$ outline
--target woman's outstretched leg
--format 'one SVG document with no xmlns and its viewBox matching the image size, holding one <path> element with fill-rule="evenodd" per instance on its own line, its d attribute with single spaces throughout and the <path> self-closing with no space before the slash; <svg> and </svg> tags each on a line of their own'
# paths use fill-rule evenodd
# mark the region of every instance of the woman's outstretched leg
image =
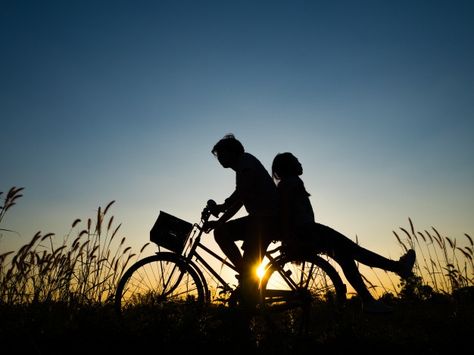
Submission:
<svg viewBox="0 0 474 355">
<path fill-rule="evenodd" d="M 410 250 L 397 261 L 385 257 L 360 246 L 344 235 L 329 227 L 318 223 L 315 223 L 315 233 L 326 251 L 330 256 L 339 254 L 343 252 L 345 257 L 349 257 L 362 263 L 370 267 L 374 267 L 389 271 L 396 273 L 405 278 L 410 276 L 416 257 L 414 250 Z"/>
<path fill-rule="evenodd" d="M 360 273 L 354 260 L 351 256 L 340 251 L 333 256 L 334 259 L 341 267 L 347 280 L 357 293 L 361 300 L 364 312 L 373 313 L 387 313 L 392 311 L 391 307 L 387 306 L 382 302 L 375 299 L 368 289 Z"/>
</svg>

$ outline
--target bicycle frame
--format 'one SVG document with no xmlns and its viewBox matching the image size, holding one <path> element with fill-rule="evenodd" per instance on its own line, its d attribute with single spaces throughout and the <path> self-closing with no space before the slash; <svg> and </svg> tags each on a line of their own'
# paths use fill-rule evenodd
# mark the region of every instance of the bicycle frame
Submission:
<svg viewBox="0 0 474 355">
<path fill-rule="evenodd" d="M 236 272 L 238 271 L 235 266 L 200 242 L 204 231 L 201 225 L 195 223 L 193 226 L 194 233 L 189 239 L 189 246 L 185 249 L 181 255 L 188 264 L 192 266 L 195 271 L 199 274 L 206 293 L 206 300 L 210 298 L 208 283 L 201 269 L 197 264 L 198 263 L 217 280 L 224 291 L 232 291 L 233 289 L 225 279 L 218 273 L 215 270 L 205 258 L 200 254 L 198 250 L 201 250 L 205 252 L 213 258 L 213 260 L 220 262 Z M 290 289 L 294 291 L 303 285 L 299 285 L 289 277 L 280 264 L 276 262 L 276 258 L 272 255 L 280 251 L 281 247 L 278 247 L 271 250 L 267 250 L 264 255 L 269 261 L 267 265 L 272 264 L 277 267 L 278 272 L 285 281 Z M 279 296 L 288 294 L 289 290 L 273 290 L 274 293 L 279 295 Z M 197 235 L 195 235 L 196 231 L 198 231 Z"/>
<path fill-rule="evenodd" d="M 268 266 L 272 264 L 278 266 L 278 272 L 292 290 L 296 290 L 298 289 L 298 285 L 290 278 L 281 266 L 272 255 L 274 253 L 280 250 L 281 247 L 268 251 L 266 251 L 265 255 L 269 260 Z M 306 282 L 307 283 L 309 282 L 309 278 Z"/>
<path fill-rule="evenodd" d="M 194 267 L 201 277 L 207 293 L 208 289 L 207 281 L 199 267 L 196 264 L 193 259 L 193 258 L 203 266 L 211 275 L 216 278 L 225 291 L 231 291 L 233 287 L 230 287 L 228 282 L 218 273 L 214 269 L 198 251 L 199 249 L 205 252 L 216 260 L 220 262 L 236 272 L 238 271 L 235 266 L 213 251 L 203 244 L 201 242 L 203 232 L 203 228 L 198 224 L 194 224 L 194 227 L 199 231 L 193 242 L 193 237 L 190 238 L 191 244 L 189 252 L 185 255 L 185 259 Z"/>
<path fill-rule="evenodd" d="M 150 256 L 135 263 L 125 272 L 118 285 L 116 295 L 116 308 L 120 313 L 123 301 L 127 302 L 128 297 L 137 297 L 153 295 L 153 281 L 155 273 L 152 266 L 156 261 L 170 266 L 163 274 L 159 263 L 157 277 L 161 279 L 161 294 L 157 294 L 159 302 L 175 295 L 181 298 L 181 292 L 178 288 L 185 285 L 183 294 L 190 295 L 191 299 L 197 294 L 200 302 L 223 301 L 219 298 L 211 299 L 211 292 L 215 288 L 209 288 L 212 281 L 212 286 L 221 289 L 219 296 L 223 293 L 229 293 L 229 304 L 234 305 L 239 302 L 239 293 L 234 297 L 235 286 L 226 281 L 227 277 L 221 273 L 223 265 L 229 270 L 238 273 L 235 266 L 202 242 L 202 235 L 208 231 L 204 228 L 210 216 L 209 205 L 202 213 L 200 223 L 195 223 L 186 239 L 184 249 L 164 251 L 158 242 L 158 251 L 155 256 Z M 326 278 L 328 278 L 330 289 L 335 288 L 336 293 L 341 299 L 345 298 L 345 287 L 335 269 L 326 261 L 316 255 L 310 257 L 304 256 L 295 256 L 293 250 L 289 253 L 285 246 L 281 245 L 266 251 L 262 260 L 266 262 L 264 275 L 260 275 L 260 282 L 261 310 L 270 308 L 276 309 L 285 307 L 289 309 L 304 306 L 311 303 L 312 295 L 323 283 L 323 291 L 327 289 Z M 126 288 L 130 279 L 134 281 L 132 288 Z M 221 269 L 213 265 L 213 262 L 221 263 Z M 318 275 L 323 275 L 321 284 Z M 147 272 L 152 276 L 148 279 Z"/>
<path fill-rule="evenodd" d="M 210 299 L 209 289 L 207 280 L 199 264 L 219 282 L 218 286 L 222 287 L 224 292 L 231 292 L 233 289 L 225 279 L 216 271 L 199 251 L 203 251 L 215 261 L 221 262 L 221 263 L 237 273 L 236 267 L 201 242 L 202 235 L 204 231 L 203 227 L 210 217 L 210 211 L 205 209 L 201 218 L 200 224 L 194 222 L 192 236 L 190 236 L 187 242 L 188 246 L 183 251 L 180 255 L 184 260 L 187 263 L 194 269 L 201 279 L 205 292 L 207 301 Z M 298 287 L 293 280 L 286 275 L 282 267 L 278 266 L 278 271 L 286 281 L 292 290 L 296 290 Z M 272 250 L 267 250 L 264 256 L 272 262 L 276 259 L 271 255 L 281 250 L 279 247 Z"/>
</svg>

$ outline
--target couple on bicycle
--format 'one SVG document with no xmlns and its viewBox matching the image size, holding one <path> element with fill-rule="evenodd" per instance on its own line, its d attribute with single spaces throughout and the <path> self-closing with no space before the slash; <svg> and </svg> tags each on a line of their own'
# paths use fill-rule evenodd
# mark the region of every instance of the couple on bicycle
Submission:
<svg viewBox="0 0 474 355">
<path fill-rule="evenodd" d="M 282 241 L 288 250 L 300 253 L 324 253 L 334 259 L 341 267 L 347 279 L 355 289 L 363 303 L 364 311 L 381 313 L 390 311 L 389 307 L 374 299 L 365 284 L 355 262 L 356 260 L 368 266 L 384 269 L 399 274 L 402 278 L 410 277 L 415 260 L 415 252 L 411 249 L 397 261 L 389 259 L 361 247 L 345 236 L 331 228 L 315 222 L 313 210 L 303 182 L 299 176 L 304 172 L 297 158 L 290 153 L 281 153 L 275 157 L 272 166 L 272 177 L 258 159 L 246 151 L 239 140 L 230 133 L 217 142 L 211 151 L 224 168 L 230 168 L 236 172 L 236 186 L 234 191 L 222 204 L 215 206 L 213 213 L 222 215 L 216 220 L 207 222 L 205 229 L 208 234 L 213 229 L 215 240 L 225 255 L 235 266 L 238 272 L 239 286 L 243 303 L 251 306 L 258 301 L 258 280 L 255 269 L 261 262 L 268 246 L 274 240 Z M 247 216 L 230 220 L 243 206 L 248 212 Z M 235 241 L 243 241 L 241 252 Z"/>
</svg>

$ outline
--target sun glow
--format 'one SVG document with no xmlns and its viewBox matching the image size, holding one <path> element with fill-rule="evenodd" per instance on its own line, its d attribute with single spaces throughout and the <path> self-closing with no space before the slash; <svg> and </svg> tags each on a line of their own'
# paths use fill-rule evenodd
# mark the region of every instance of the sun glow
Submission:
<svg viewBox="0 0 474 355">
<path fill-rule="evenodd" d="M 261 279 L 262 279 L 265 273 L 265 265 L 266 264 L 262 263 L 257 267 L 256 272 L 256 273 L 260 280 Z"/>
</svg>

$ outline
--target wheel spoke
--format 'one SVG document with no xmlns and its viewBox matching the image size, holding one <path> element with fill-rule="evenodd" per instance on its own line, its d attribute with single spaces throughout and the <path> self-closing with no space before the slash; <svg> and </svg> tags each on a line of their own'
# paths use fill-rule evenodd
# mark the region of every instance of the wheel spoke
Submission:
<svg viewBox="0 0 474 355">
<path fill-rule="evenodd" d="M 193 301 L 203 304 L 205 291 L 202 283 L 199 277 L 190 265 L 186 264 L 178 255 L 170 253 L 157 253 L 159 254 L 144 259 L 131 266 L 124 275 L 119 283 L 116 294 L 116 309 L 121 312 L 127 309 L 139 306 L 150 306 L 173 302 L 179 303 Z"/>
<path fill-rule="evenodd" d="M 310 257 L 294 259 L 281 256 L 273 260 L 263 278 L 261 283 L 262 301 L 263 310 L 268 312 L 279 311 L 276 322 L 282 326 L 288 327 L 290 324 L 299 329 L 307 328 L 310 318 L 309 313 L 311 309 L 311 305 L 313 301 L 326 301 L 332 299 L 329 295 L 335 295 L 339 299 L 345 299 L 345 287 L 340 277 L 335 269 L 326 261 L 317 255 Z"/>
</svg>

